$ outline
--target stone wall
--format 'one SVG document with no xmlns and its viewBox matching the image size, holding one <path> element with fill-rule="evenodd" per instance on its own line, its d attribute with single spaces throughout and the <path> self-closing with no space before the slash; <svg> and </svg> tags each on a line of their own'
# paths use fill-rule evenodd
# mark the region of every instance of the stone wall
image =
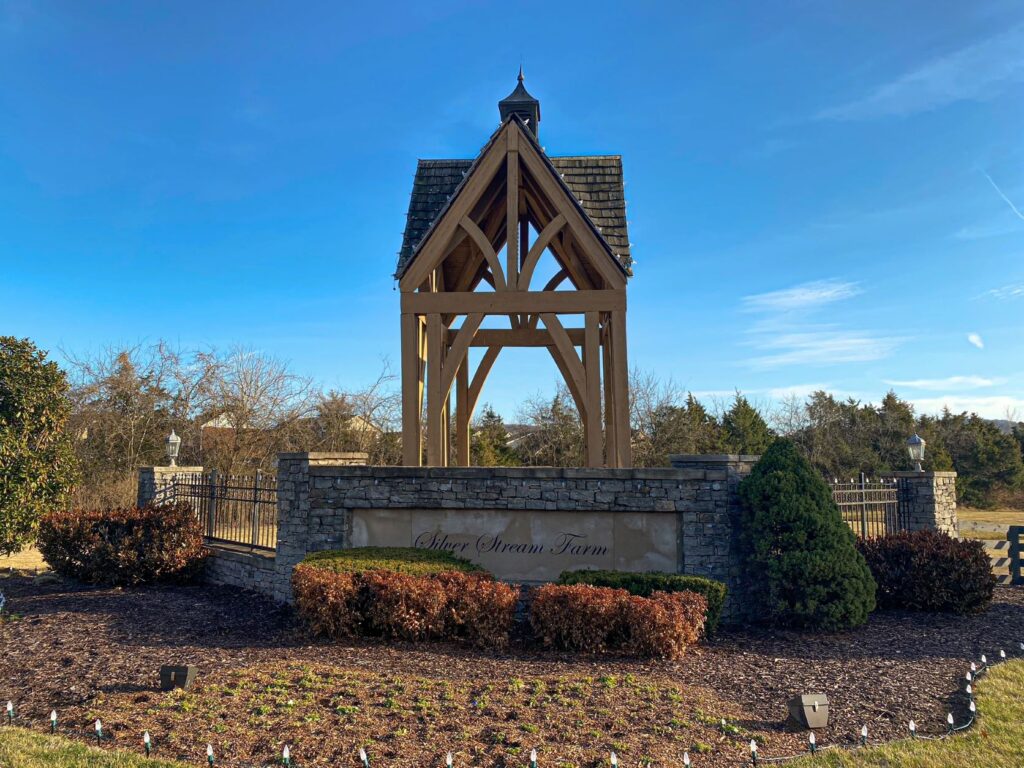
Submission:
<svg viewBox="0 0 1024 768">
<path fill-rule="evenodd" d="M 145 466 L 138 469 L 137 505 L 141 507 L 159 497 L 170 485 L 175 477 L 198 475 L 203 474 L 203 466 Z"/>
<path fill-rule="evenodd" d="M 736 486 L 757 458 L 748 456 L 675 456 L 671 468 L 641 469 L 488 468 L 438 468 L 349 466 L 323 454 L 283 454 L 278 461 L 279 526 L 273 595 L 278 600 L 290 600 L 290 575 L 295 565 L 309 552 L 347 547 L 352 544 L 354 510 L 495 510 L 542 514 L 546 512 L 636 512 L 669 513 L 676 515 L 675 571 L 707 576 L 738 586 L 739 568 L 733 555 Z"/>
<path fill-rule="evenodd" d="M 233 549 L 225 545 L 208 547 L 209 553 L 204 574 L 204 580 L 209 583 L 234 586 L 254 590 L 264 594 L 273 595 L 276 578 L 274 554 L 255 553 L 239 549 Z"/>
</svg>

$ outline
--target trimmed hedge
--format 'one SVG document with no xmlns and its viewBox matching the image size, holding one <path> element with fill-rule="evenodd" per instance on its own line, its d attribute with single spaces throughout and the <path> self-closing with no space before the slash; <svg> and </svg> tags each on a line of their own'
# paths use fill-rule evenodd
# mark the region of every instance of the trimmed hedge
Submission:
<svg viewBox="0 0 1024 768">
<path fill-rule="evenodd" d="M 49 514 L 39 522 L 38 546 L 46 562 L 59 574 L 89 583 L 116 586 L 131 586 L 159 582 L 185 583 L 201 575 L 206 556 L 199 522 L 187 502 L 97 511 L 62 511 Z"/>
<path fill-rule="evenodd" d="M 904 532 L 858 542 L 858 548 L 865 558 L 878 586 L 877 599 L 880 606 L 885 608 L 965 614 L 985 609 L 992 599 L 996 578 L 992 571 L 990 559 L 981 540 L 958 540 L 937 531 L 922 530 L 913 532 Z"/>
<path fill-rule="evenodd" d="M 719 581 L 699 576 L 658 572 L 634 573 L 621 571 L 578 570 L 562 572 L 557 583 L 568 585 L 579 584 L 624 589 L 634 596 L 647 597 L 658 591 L 672 593 L 686 591 L 703 595 L 707 602 L 707 613 L 705 619 L 705 631 L 709 636 L 717 630 L 727 593 L 727 586 Z"/>
<path fill-rule="evenodd" d="M 306 555 L 302 563 L 340 573 L 359 573 L 378 570 L 417 575 L 426 575 L 456 571 L 486 573 L 481 567 L 470 561 L 447 552 L 417 548 L 385 547 L 361 547 L 349 549 L 320 551 Z"/>
<path fill-rule="evenodd" d="M 549 584 L 534 589 L 530 609 L 530 621 L 536 636 L 545 646 L 571 651 L 594 653 L 605 651 L 617 651 L 633 655 L 677 658 L 683 655 L 687 646 L 696 643 L 702 631 L 707 611 L 707 601 L 703 596 L 692 592 L 654 592 L 648 597 L 632 596 L 627 590 L 578 584 L 574 585 Z"/>
<path fill-rule="evenodd" d="M 443 553 L 427 552 L 433 557 L 422 557 L 424 550 L 392 548 L 364 548 L 309 555 L 293 571 L 292 584 L 297 611 L 315 633 L 332 638 L 369 635 L 408 640 L 461 639 L 479 646 L 500 647 L 507 645 L 518 598 L 518 588 L 495 581 L 475 564 Z"/>
</svg>

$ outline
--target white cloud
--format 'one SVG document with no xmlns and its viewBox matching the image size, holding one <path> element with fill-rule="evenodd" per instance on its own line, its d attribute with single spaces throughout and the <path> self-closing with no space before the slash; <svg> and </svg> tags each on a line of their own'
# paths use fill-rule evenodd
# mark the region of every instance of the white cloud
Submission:
<svg viewBox="0 0 1024 768">
<path fill-rule="evenodd" d="M 997 224 L 965 226 L 953 233 L 952 237 L 957 240 L 972 241 L 997 237 L 1020 231 L 1020 224 L 1015 225 L 1003 223 Z"/>
<path fill-rule="evenodd" d="M 770 398 L 779 400 L 794 396 L 803 399 L 805 399 L 815 392 L 820 391 L 835 392 L 830 384 L 826 383 L 817 383 L 815 384 L 798 384 L 772 388 L 768 389 L 767 393 Z"/>
<path fill-rule="evenodd" d="M 866 97 L 826 109 L 816 115 L 820 119 L 845 120 L 861 120 L 892 116 L 904 116 L 936 109 L 963 100 L 979 101 L 993 98 L 1009 85 L 1024 80 L 1024 26 L 1019 26 L 943 56 L 938 57 L 891 81 L 878 86 Z"/>
<path fill-rule="evenodd" d="M 1020 283 L 1010 284 L 989 290 L 984 295 L 993 297 L 999 300 L 1010 300 L 1024 298 L 1024 282 Z"/>
<path fill-rule="evenodd" d="M 888 357 L 903 340 L 902 338 L 877 336 L 867 332 L 835 330 L 822 327 L 818 330 L 784 333 L 758 340 L 756 346 L 771 353 L 750 359 L 749 364 L 754 368 L 765 369 L 797 364 L 824 365 L 872 361 Z"/>
<path fill-rule="evenodd" d="M 972 332 L 967 335 L 967 341 L 972 345 L 979 349 L 984 349 L 984 343 L 982 338 L 979 334 Z"/>
<path fill-rule="evenodd" d="M 862 292 L 857 283 L 834 280 L 810 281 L 791 288 L 743 297 L 744 308 L 748 311 L 778 311 L 783 312 L 814 309 L 830 303 L 855 296 Z"/>
<path fill-rule="evenodd" d="M 928 390 L 951 390 L 956 391 L 969 390 L 990 387 L 1003 382 L 1002 381 L 974 375 L 967 376 L 952 376 L 940 379 L 890 380 L 884 381 L 887 385 L 900 388 L 904 388 Z"/>
<path fill-rule="evenodd" d="M 954 413 L 967 412 L 973 412 L 984 418 L 1000 419 L 1024 417 L 1024 399 L 1006 395 L 979 396 L 957 395 L 945 395 L 931 398 L 913 399 L 911 401 L 918 412 L 928 414 L 940 414 L 945 407 Z"/>
</svg>

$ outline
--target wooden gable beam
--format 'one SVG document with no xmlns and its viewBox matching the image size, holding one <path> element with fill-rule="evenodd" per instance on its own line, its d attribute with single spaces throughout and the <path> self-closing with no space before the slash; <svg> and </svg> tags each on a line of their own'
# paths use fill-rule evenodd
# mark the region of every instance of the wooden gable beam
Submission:
<svg viewBox="0 0 1024 768">
<path fill-rule="evenodd" d="M 607 247 L 592 230 L 592 224 L 587 219 L 560 179 L 552 171 L 534 148 L 530 140 L 526 139 L 518 142 L 519 158 L 546 197 L 552 202 L 559 212 L 564 214 L 574 235 L 581 243 L 591 262 L 609 287 L 626 287 L 626 276 L 620 267 L 614 263 L 614 256 L 608 253 Z M 515 129 L 522 132 L 516 124 Z"/>
<path fill-rule="evenodd" d="M 399 282 L 402 292 L 415 290 L 429 273 L 447 254 L 448 245 L 456 234 L 461 221 L 479 201 L 505 161 L 507 153 L 507 135 L 498 135 L 476 164 L 469 176 L 427 236 L 427 240 L 413 258 Z M 514 124 L 509 123 L 502 132 L 506 134 Z"/>
</svg>

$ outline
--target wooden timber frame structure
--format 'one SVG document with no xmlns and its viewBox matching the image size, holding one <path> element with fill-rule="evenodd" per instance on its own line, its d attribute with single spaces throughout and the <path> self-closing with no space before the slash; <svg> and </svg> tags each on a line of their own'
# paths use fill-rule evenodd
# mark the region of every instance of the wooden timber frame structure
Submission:
<svg viewBox="0 0 1024 768">
<path fill-rule="evenodd" d="M 417 466 L 426 465 L 443 467 L 451 463 L 452 394 L 455 398 L 454 461 L 461 466 L 470 465 L 470 423 L 488 375 L 504 347 L 546 348 L 563 377 L 584 425 L 586 467 L 631 467 L 626 316 L 626 284 L 630 274 L 537 141 L 538 101 L 526 108 L 501 102 L 502 122 L 396 272 L 401 294 L 402 441 L 404 465 Z M 533 284 L 534 271 L 546 251 L 556 260 L 557 273 L 541 287 Z M 486 316 L 508 318 L 508 328 L 481 328 Z M 476 371 L 470 371 L 470 348 L 485 348 Z M 568 325 L 565 317 L 582 318 L 582 324 Z M 525 95 L 521 76 L 517 93 Z M 423 431 L 424 397 L 427 427 Z"/>
</svg>

